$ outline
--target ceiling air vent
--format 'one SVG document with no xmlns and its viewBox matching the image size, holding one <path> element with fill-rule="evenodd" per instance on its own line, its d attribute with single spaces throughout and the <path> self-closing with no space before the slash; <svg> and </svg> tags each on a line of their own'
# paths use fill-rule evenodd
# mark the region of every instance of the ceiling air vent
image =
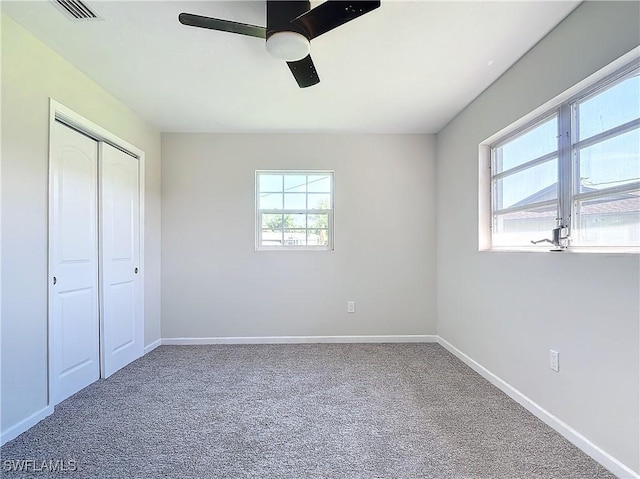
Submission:
<svg viewBox="0 0 640 479">
<path fill-rule="evenodd" d="M 69 17 L 73 20 L 95 20 L 99 18 L 94 11 L 83 2 L 79 0 L 53 0 L 53 3 L 57 6 Z"/>
</svg>

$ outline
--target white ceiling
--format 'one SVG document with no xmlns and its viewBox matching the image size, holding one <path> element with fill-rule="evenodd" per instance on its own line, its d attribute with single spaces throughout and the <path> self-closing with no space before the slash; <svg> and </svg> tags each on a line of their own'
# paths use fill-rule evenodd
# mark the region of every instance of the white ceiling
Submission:
<svg viewBox="0 0 640 479">
<path fill-rule="evenodd" d="M 576 7 L 579 1 L 473 1 L 402 1 L 384 0 L 379 8 L 312 41 L 312 56 L 322 82 L 306 89 L 299 89 L 286 64 L 269 56 L 261 39 L 179 25 L 177 15 L 185 12 L 265 26 L 265 2 L 246 1 L 150 1 L 134 2 L 85 0 L 103 19 L 83 22 L 69 20 L 51 1 L 3 1 L 0 8 L 162 132 L 311 132 L 436 133 Z"/>
</svg>

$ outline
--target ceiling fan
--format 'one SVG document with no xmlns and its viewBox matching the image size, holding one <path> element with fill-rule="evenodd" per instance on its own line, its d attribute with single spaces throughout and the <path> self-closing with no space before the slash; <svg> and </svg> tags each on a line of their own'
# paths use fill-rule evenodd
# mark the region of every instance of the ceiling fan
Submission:
<svg viewBox="0 0 640 479">
<path fill-rule="evenodd" d="M 304 88 L 317 84 L 320 80 L 310 55 L 310 41 L 327 32 L 379 7 L 380 1 L 355 0 L 349 1 L 335 1 L 329 0 L 312 9 L 308 0 L 288 0 L 282 1 L 266 0 L 267 11 L 266 27 L 258 26 L 186 13 L 179 14 L 179 22 L 185 25 L 246 35 L 266 39 L 266 49 L 272 56 L 286 61 L 300 88 Z"/>
</svg>

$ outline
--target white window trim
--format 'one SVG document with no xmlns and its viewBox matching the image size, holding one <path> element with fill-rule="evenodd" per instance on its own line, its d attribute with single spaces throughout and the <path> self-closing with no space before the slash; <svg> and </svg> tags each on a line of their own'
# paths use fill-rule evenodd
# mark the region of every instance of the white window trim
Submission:
<svg viewBox="0 0 640 479">
<path fill-rule="evenodd" d="M 534 252 L 548 252 L 550 248 L 542 248 L 534 246 L 492 246 L 493 202 L 494 202 L 492 169 L 493 163 L 492 151 L 494 147 L 507 142 L 554 115 L 558 115 L 560 141 L 557 150 L 558 155 L 572 155 L 572 151 L 579 143 L 566 134 L 571 131 L 571 118 L 573 114 L 573 105 L 609 84 L 625 76 L 640 66 L 640 47 L 637 47 L 597 72 L 490 137 L 479 144 L 479 228 L 478 247 L 479 251 Z M 558 203 L 559 223 L 567 223 L 571 227 L 571 216 L 574 199 L 588 196 L 598 197 L 616 193 L 617 188 L 605 189 L 603 193 L 572 194 L 576 185 L 566 188 L 566 182 L 559 181 Z M 630 246 L 580 246 L 572 245 L 562 252 L 575 253 L 593 253 L 636 254 L 640 253 L 640 247 Z M 558 169 L 564 169 L 562 175 L 566 178 L 572 178 L 573 161 L 558 161 Z M 620 134 L 615 130 L 623 130 L 630 125 L 626 124 L 603 132 L 603 136 Z M 619 190 L 628 191 L 640 187 L 640 181 L 631 185 L 623 185 Z M 541 161 L 541 157 L 526 163 L 525 165 Z M 590 138 L 583 141 L 594 140 Z M 537 206 L 533 204 L 526 207 Z"/>
<path fill-rule="evenodd" d="M 255 251 L 334 251 L 334 228 L 335 192 L 335 170 L 288 170 L 255 170 L 255 177 Z M 326 210 L 299 210 L 287 209 L 277 210 L 267 209 L 261 210 L 259 203 L 259 174 L 296 175 L 316 175 L 329 174 L 331 186 L 330 202 L 331 200 L 330 208 Z M 286 214 L 288 213 L 327 214 L 328 232 L 328 244 L 315 246 L 301 245 L 261 245 L 262 226 L 262 214 Z"/>
</svg>

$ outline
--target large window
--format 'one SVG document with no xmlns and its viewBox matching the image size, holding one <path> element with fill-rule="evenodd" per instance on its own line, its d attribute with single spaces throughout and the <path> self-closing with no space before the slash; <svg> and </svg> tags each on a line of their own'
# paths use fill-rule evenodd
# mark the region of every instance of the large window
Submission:
<svg viewBox="0 0 640 479">
<path fill-rule="evenodd" d="M 491 145 L 491 231 L 492 247 L 549 247 L 548 242 L 534 243 L 545 239 L 556 240 L 555 248 L 612 247 L 636 250 L 640 247 L 640 79 L 637 61 L 604 80 L 588 88 L 522 128 L 499 139 Z"/>
<path fill-rule="evenodd" d="M 333 171 L 256 171 L 256 246 L 257 250 L 278 249 L 313 249 L 328 250 L 333 248 Z"/>
</svg>

